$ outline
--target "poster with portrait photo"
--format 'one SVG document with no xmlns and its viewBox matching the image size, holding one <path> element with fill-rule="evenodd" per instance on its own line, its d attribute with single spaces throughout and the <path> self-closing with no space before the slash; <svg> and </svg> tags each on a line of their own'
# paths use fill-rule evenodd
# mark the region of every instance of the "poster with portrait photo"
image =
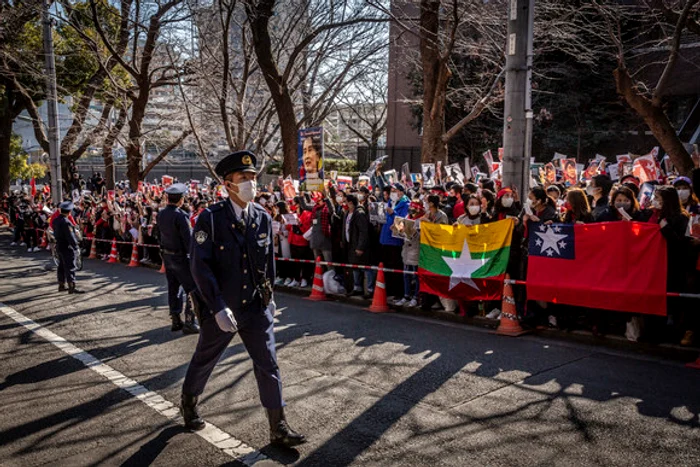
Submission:
<svg viewBox="0 0 700 467">
<path fill-rule="evenodd" d="M 435 186 L 436 182 L 436 176 L 435 174 L 436 168 L 435 164 L 426 163 L 428 164 L 421 164 L 423 184 L 423 187 L 428 188 Z"/>
<path fill-rule="evenodd" d="M 377 224 L 386 224 L 386 204 L 382 202 L 369 202 L 369 210 L 370 222 Z"/>
<path fill-rule="evenodd" d="M 457 182 L 463 185 L 465 182 L 465 178 L 459 163 L 449 165 L 445 166 L 445 170 L 447 175 L 446 181 L 452 181 Z"/>
<path fill-rule="evenodd" d="M 415 236 L 416 232 L 416 221 L 401 217 L 394 217 L 394 222 L 390 229 L 392 233 L 392 237 L 399 239 L 406 240 L 410 240 Z"/>
<path fill-rule="evenodd" d="M 298 157 L 299 179 L 301 183 L 306 183 L 306 189 L 310 191 L 317 191 L 323 189 L 323 181 L 324 177 L 323 168 L 324 142 L 322 126 L 302 129 L 298 130 Z"/>
<path fill-rule="evenodd" d="M 570 158 L 565 159 L 561 159 L 560 162 L 564 181 L 567 186 L 573 186 L 577 184 L 578 178 L 577 174 L 578 174 L 576 163 L 576 159 Z"/>
<path fill-rule="evenodd" d="M 397 172 L 394 168 L 390 170 L 386 171 L 382 174 L 384 174 L 384 178 L 388 184 L 393 185 L 393 184 L 398 182 L 399 181 Z"/>
</svg>

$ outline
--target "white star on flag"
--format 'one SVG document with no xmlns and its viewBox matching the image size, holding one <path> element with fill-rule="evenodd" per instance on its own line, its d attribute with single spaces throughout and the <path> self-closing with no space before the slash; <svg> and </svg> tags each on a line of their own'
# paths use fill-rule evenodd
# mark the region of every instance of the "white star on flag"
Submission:
<svg viewBox="0 0 700 467">
<path fill-rule="evenodd" d="M 561 254 L 559 248 L 558 242 L 568 237 L 566 234 L 557 234 L 550 226 L 545 233 L 535 232 L 543 241 L 543 244 L 539 247 L 541 248 L 540 253 L 546 252 L 550 248 L 559 255 Z"/>
<path fill-rule="evenodd" d="M 477 290 L 480 290 L 471 277 L 474 272 L 485 265 L 491 258 L 479 259 L 477 260 L 471 259 L 471 254 L 469 248 L 468 243 L 465 239 L 462 251 L 458 258 L 453 258 L 445 257 L 443 258 L 452 271 L 450 278 L 449 290 L 451 290 L 459 284 L 463 283 Z"/>
</svg>

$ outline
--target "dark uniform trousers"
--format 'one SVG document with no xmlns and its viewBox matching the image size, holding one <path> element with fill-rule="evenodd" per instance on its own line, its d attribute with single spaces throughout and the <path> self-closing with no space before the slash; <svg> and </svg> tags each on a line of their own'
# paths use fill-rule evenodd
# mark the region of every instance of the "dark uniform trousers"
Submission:
<svg viewBox="0 0 700 467">
<path fill-rule="evenodd" d="M 66 282 L 71 283 L 75 283 L 76 263 L 75 265 L 76 256 L 79 252 L 77 239 L 74 234 L 72 226 L 70 222 L 65 216 L 61 215 L 54 219 L 51 226 L 53 228 L 56 241 L 56 249 L 59 259 L 57 270 L 58 283 L 62 284 Z"/>
<path fill-rule="evenodd" d="M 57 275 L 58 281 L 61 285 L 66 282 L 70 283 L 74 283 L 76 279 L 76 250 L 72 248 L 67 247 L 63 248 L 57 248 L 57 252 L 60 260 L 57 269 Z"/>
<path fill-rule="evenodd" d="M 245 347 L 252 360 L 262 405 L 268 409 L 281 409 L 284 405 L 280 372 L 277 362 L 272 312 L 263 304 L 260 294 L 256 290 L 254 274 L 262 270 L 268 280 L 275 280 L 271 222 L 269 216 L 261 206 L 251 204 L 246 222 L 238 218 L 228 200 L 211 206 L 199 216 L 193 237 L 190 254 L 192 274 L 198 289 L 198 293 L 205 303 L 202 313 L 199 340 L 187 372 L 183 387 L 183 393 L 193 396 L 200 396 L 216 364 L 235 334 L 220 331 L 214 315 L 226 307 L 230 308 L 237 322 L 238 332 Z"/>
<path fill-rule="evenodd" d="M 281 378 L 277 362 L 273 329 L 274 323 L 273 318 L 269 311 L 265 310 L 240 323 L 238 332 L 245 347 L 253 362 L 261 402 L 264 407 L 270 409 L 278 409 L 284 407 L 285 403 L 282 397 L 282 387 Z M 202 319 L 199 338 L 195 352 L 188 368 L 183 386 L 183 393 L 199 397 L 203 392 L 206 384 L 215 366 L 235 334 L 222 331 L 218 326 L 214 317 L 205 315 Z M 261 304 L 258 298 L 251 305 L 252 309 L 261 308 Z"/>
<path fill-rule="evenodd" d="M 190 270 L 190 265 L 189 258 L 185 255 L 176 255 L 163 252 L 162 256 L 165 267 L 168 290 L 168 302 L 170 309 L 170 313 L 179 314 L 182 309 L 182 302 L 179 292 L 181 285 L 187 295 L 196 291 L 196 286 Z"/>
<path fill-rule="evenodd" d="M 179 315 L 182 310 L 182 302 L 179 291 L 181 286 L 188 295 L 197 289 L 192 275 L 188 256 L 191 240 L 191 229 L 189 217 L 186 213 L 171 203 L 157 214 L 157 221 L 160 231 L 160 240 L 162 256 L 166 272 L 166 277 L 168 284 L 168 300 L 171 314 Z M 186 307 L 186 316 L 191 319 L 190 307 Z"/>
</svg>

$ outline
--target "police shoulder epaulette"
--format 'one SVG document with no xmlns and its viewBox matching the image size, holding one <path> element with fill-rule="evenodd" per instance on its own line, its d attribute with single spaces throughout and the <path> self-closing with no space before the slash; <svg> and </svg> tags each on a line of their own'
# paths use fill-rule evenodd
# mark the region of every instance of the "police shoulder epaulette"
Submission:
<svg viewBox="0 0 700 467">
<path fill-rule="evenodd" d="M 211 213 L 216 212 L 221 210 L 225 207 L 225 203 L 228 202 L 224 200 L 216 203 L 212 205 L 207 208 Z"/>
</svg>

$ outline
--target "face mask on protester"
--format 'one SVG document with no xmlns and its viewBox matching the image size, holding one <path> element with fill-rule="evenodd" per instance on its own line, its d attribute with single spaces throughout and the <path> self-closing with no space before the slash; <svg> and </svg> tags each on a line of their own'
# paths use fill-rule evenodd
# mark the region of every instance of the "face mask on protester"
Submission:
<svg viewBox="0 0 700 467">
<path fill-rule="evenodd" d="M 336 196 L 336 198 L 335 199 L 337 204 L 342 204 L 344 200 L 345 199 L 341 196 Z"/>
<path fill-rule="evenodd" d="M 597 187 L 595 187 L 592 185 L 588 185 L 586 188 L 586 192 L 589 196 L 593 196 L 595 195 L 597 191 Z"/>
<path fill-rule="evenodd" d="M 512 197 L 503 197 L 501 201 L 502 206 L 506 208 L 510 208 L 513 204 L 514 200 Z"/>
<path fill-rule="evenodd" d="M 662 209 L 663 205 L 661 201 L 655 198 L 654 198 L 651 203 L 653 208 L 658 210 Z"/>
<path fill-rule="evenodd" d="M 686 189 L 681 189 L 677 191 L 680 199 L 683 203 L 687 202 L 690 196 L 690 190 Z"/>
<path fill-rule="evenodd" d="M 391 201 L 396 202 L 399 200 L 399 194 L 394 192 L 390 194 L 390 197 Z"/>
<path fill-rule="evenodd" d="M 615 206 L 616 209 L 622 208 L 626 211 L 628 211 L 630 210 L 632 205 L 631 201 L 617 201 L 614 206 Z"/>
<path fill-rule="evenodd" d="M 237 197 L 242 201 L 246 203 L 251 201 L 255 198 L 257 189 L 256 184 L 254 180 L 250 180 L 236 184 L 232 184 L 237 186 L 238 190 Z"/>
<path fill-rule="evenodd" d="M 364 201 L 365 197 L 365 195 L 363 194 L 358 194 L 358 200 L 360 201 Z"/>
<path fill-rule="evenodd" d="M 470 214 L 470 215 L 475 216 L 481 211 L 481 207 L 479 206 L 468 206 L 468 210 Z"/>
</svg>

